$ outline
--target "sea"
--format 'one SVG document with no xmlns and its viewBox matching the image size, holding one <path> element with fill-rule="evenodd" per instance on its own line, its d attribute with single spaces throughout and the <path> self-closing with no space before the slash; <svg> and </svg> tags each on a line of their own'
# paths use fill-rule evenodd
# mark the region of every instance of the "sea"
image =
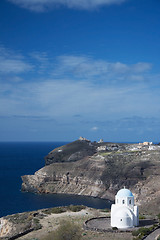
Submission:
<svg viewBox="0 0 160 240">
<path fill-rule="evenodd" d="M 97 198 L 80 196 L 63 194 L 37 194 L 25 192 L 21 192 L 21 185 L 22 183 L 21 176 L 34 174 L 36 171 L 45 166 L 44 158 L 49 152 L 55 148 L 66 144 L 66 142 L 0 142 L 0 217 L 8 215 L 27 211 L 31 211 L 46 208 L 54 207 L 58 206 L 77 205 L 83 205 L 99 209 L 110 208 L 112 202 Z"/>
</svg>

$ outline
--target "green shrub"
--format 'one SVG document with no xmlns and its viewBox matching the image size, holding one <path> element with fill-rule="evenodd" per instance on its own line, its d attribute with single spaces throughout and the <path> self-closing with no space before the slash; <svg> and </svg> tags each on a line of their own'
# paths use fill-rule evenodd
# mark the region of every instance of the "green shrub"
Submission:
<svg viewBox="0 0 160 240">
<path fill-rule="evenodd" d="M 42 228 L 42 225 L 40 224 L 40 220 L 36 218 L 33 219 L 34 226 L 34 230 L 38 230 Z"/>
<path fill-rule="evenodd" d="M 66 208 L 69 210 L 73 212 L 77 212 L 82 211 L 80 210 L 87 208 L 85 206 L 81 205 L 70 205 Z"/>
<path fill-rule="evenodd" d="M 132 235 L 136 237 L 136 238 L 133 239 L 140 239 L 147 235 L 149 235 L 149 234 L 153 229 L 154 227 L 147 228 L 143 227 L 139 228 L 138 230 L 134 230 L 132 233 Z"/>
<path fill-rule="evenodd" d="M 142 219 L 146 219 L 147 218 L 143 215 L 139 215 L 139 219 L 144 220 Z"/>
<path fill-rule="evenodd" d="M 54 240 L 52 239 L 57 240 L 81 240 L 82 238 L 82 231 L 80 227 L 76 224 L 72 223 L 69 221 L 65 221 L 63 220 L 57 230 L 54 231 L 48 234 L 44 239 L 45 240 Z"/>
<path fill-rule="evenodd" d="M 35 224 L 39 224 L 40 220 L 36 218 L 33 219 L 33 220 Z"/>
<path fill-rule="evenodd" d="M 57 214 L 65 212 L 68 210 L 74 212 L 76 212 L 81 211 L 81 210 L 86 208 L 86 206 L 80 205 L 70 205 L 66 207 L 61 206 L 63 207 L 57 207 L 46 209 L 43 211 L 45 214 Z"/>
<path fill-rule="evenodd" d="M 81 230 L 79 226 L 68 221 L 63 221 L 55 233 L 55 238 L 53 239 L 58 240 L 80 240 L 81 238 Z"/>
<path fill-rule="evenodd" d="M 138 230 L 134 230 L 133 232 L 132 230 L 132 235 L 134 236 L 138 236 L 139 234 Z"/>
<path fill-rule="evenodd" d="M 106 212 L 106 213 L 110 212 L 110 209 L 106 208 L 104 209 L 100 209 L 101 212 Z"/>
<path fill-rule="evenodd" d="M 160 234 L 157 239 L 158 240 L 160 240 Z"/>
<path fill-rule="evenodd" d="M 53 207 L 55 208 L 50 208 L 43 211 L 45 214 L 57 214 L 61 213 L 66 212 L 66 208 L 64 207 Z"/>
<path fill-rule="evenodd" d="M 144 236 L 149 234 L 151 231 L 151 230 L 152 229 L 143 227 L 139 229 L 140 234 L 144 235 Z"/>
</svg>

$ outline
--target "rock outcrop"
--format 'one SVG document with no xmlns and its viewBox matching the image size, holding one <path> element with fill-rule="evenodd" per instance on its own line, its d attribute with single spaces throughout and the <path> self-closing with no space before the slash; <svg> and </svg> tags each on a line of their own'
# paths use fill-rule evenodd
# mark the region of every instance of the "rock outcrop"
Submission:
<svg viewBox="0 0 160 240">
<path fill-rule="evenodd" d="M 38 212 L 33 211 L 35 212 L 27 212 L 10 215 L 0 218 L 0 239 L 16 239 L 32 231 L 37 230 L 41 228 L 41 224 L 39 222 L 39 218 L 36 218 L 40 216 L 40 211 Z"/>
<path fill-rule="evenodd" d="M 45 158 L 46 166 L 38 171 L 33 175 L 22 176 L 23 181 L 22 186 L 22 191 L 29 191 L 39 193 L 62 193 L 84 195 L 98 197 L 113 200 L 116 191 L 125 186 L 130 189 L 135 195 L 137 204 L 141 205 L 141 209 L 145 212 L 146 206 L 150 207 L 152 212 L 159 211 L 160 213 L 160 185 L 159 181 L 160 173 L 160 147 L 157 145 L 152 145 L 152 148 L 146 144 L 140 148 L 138 144 L 128 144 L 98 143 L 92 143 L 87 140 L 79 140 L 56 149 L 49 153 Z"/>
<path fill-rule="evenodd" d="M 96 143 L 92 143 L 88 140 L 83 140 L 83 137 L 82 140 L 78 140 L 60 147 L 55 149 L 48 154 L 45 158 L 45 164 L 48 165 L 52 163 L 59 162 L 74 162 L 79 160 L 83 158 L 88 156 L 92 156 L 96 151 L 97 145 Z"/>
</svg>

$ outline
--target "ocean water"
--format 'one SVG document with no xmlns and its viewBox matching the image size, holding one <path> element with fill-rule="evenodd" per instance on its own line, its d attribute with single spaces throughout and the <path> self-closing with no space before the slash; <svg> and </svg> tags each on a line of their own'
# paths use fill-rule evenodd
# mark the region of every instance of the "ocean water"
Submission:
<svg viewBox="0 0 160 240">
<path fill-rule="evenodd" d="M 44 158 L 50 151 L 59 146 L 67 144 L 63 142 L 43 142 L 26 142 L 18 143 L 0 142 L 0 217 L 16 213 L 35 210 L 45 208 L 59 206 L 66 206 L 71 204 L 75 205 L 82 204 L 90 207 L 97 208 L 110 208 L 111 203 L 105 200 L 89 197 L 77 196 L 62 194 L 40 194 L 42 195 L 37 194 L 21 192 L 21 183 L 22 185 L 21 176 L 23 175 L 32 174 L 39 169 L 45 165 Z"/>
</svg>

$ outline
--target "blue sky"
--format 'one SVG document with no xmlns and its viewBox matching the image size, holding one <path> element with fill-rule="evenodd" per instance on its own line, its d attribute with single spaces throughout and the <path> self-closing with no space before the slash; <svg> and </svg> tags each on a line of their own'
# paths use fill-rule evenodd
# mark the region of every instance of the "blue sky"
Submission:
<svg viewBox="0 0 160 240">
<path fill-rule="evenodd" d="M 160 0 L 154 0 L 23 0 L 0 0 L 0 141 L 72 141 L 82 136 L 92 140 L 97 140 L 102 138 L 106 141 L 128 142 L 147 141 L 159 142 L 160 138 L 160 62 L 159 58 L 160 52 Z"/>
</svg>

